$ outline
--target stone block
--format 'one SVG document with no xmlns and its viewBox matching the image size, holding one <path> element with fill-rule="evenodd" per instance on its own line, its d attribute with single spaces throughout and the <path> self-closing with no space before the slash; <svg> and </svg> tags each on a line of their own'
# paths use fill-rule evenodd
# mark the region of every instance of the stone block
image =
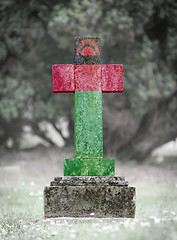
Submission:
<svg viewBox="0 0 177 240">
<path fill-rule="evenodd" d="M 119 64 L 107 64 L 109 65 L 103 64 L 102 67 L 102 92 L 122 92 L 123 90 L 123 65 Z"/>
<path fill-rule="evenodd" d="M 63 217 L 79 217 L 118 218 L 133 218 L 135 215 L 135 187 L 128 187 L 128 182 L 122 177 L 58 177 L 53 180 L 50 186 L 46 186 L 44 190 L 44 214 L 46 218 Z"/>
<path fill-rule="evenodd" d="M 101 65 L 75 65 L 75 91 L 101 91 Z"/>
<path fill-rule="evenodd" d="M 98 37 L 91 37 L 87 38 L 83 37 L 76 37 L 75 40 L 76 40 L 75 57 L 75 64 L 78 65 L 91 65 L 100 64 L 102 63 L 101 59 L 101 55 L 100 51 L 101 47 L 101 39 Z M 92 54 L 90 55 L 88 55 L 88 51 L 86 55 L 84 54 L 86 53 L 85 48 L 89 47 L 92 48 Z M 91 53 L 91 48 L 89 52 Z"/>
<path fill-rule="evenodd" d="M 115 174 L 115 160 L 113 159 L 102 159 L 104 158 L 96 159 L 90 159 L 84 158 L 86 159 L 65 159 L 64 162 L 64 176 L 114 176 Z"/>
<path fill-rule="evenodd" d="M 99 158 L 103 157 L 103 141 L 102 118 L 102 93 L 99 91 L 94 92 L 92 91 L 86 92 L 88 91 L 76 91 L 74 97 L 74 108 L 75 112 L 74 119 L 75 144 L 75 158 Z"/>
<path fill-rule="evenodd" d="M 53 88 L 53 92 L 59 93 L 69 92 L 73 92 L 75 91 L 74 80 L 74 65 L 70 64 L 60 64 L 58 65 L 54 65 L 52 66 L 52 70 Z"/>
</svg>

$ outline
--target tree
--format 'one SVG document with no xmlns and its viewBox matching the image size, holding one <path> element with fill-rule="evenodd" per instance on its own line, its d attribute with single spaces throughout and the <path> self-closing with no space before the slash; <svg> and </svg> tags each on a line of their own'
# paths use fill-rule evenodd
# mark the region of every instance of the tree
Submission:
<svg viewBox="0 0 177 240">
<path fill-rule="evenodd" d="M 13 138 L 16 147 L 24 124 L 32 125 L 35 132 L 42 135 L 38 123 L 43 120 L 49 121 L 56 127 L 58 116 L 66 116 L 70 122 L 70 132 L 73 133 L 73 100 L 71 94 L 51 94 L 51 65 L 55 63 L 73 63 L 73 56 L 74 36 L 81 35 L 100 35 L 103 39 L 103 63 L 124 63 L 124 94 L 104 94 L 103 98 L 104 140 L 104 148 L 106 153 L 112 153 L 123 159 L 133 159 L 141 160 L 148 156 L 152 149 L 172 139 L 176 138 L 177 134 L 176 118 L 177 114 L 177 77 L 176 62 L 177 56 L 176 39 L 177 5 L 175 1 L 157 0 L 143 2 L 139 0 L 135 2 L 128 0 L 123 1 L 105 0 L 101 1 L 91 0 L 58 1 L 40 0 L 14 1 L 5 1 L 0 4 L 0 44 L 1 80 L 0 95 L 1 99 L 0 106 L 0 143 L 5 145 L 9 136 Z"/>
</svg>

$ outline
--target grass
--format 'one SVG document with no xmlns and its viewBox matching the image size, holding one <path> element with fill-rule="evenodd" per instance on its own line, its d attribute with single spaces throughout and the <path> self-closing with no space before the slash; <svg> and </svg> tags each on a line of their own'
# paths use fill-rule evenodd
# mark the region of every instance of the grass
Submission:
<svg viewBox="0 0 177 240">
<path fill-rule="evenodd" d="M 63 240 L 74 239 L 80 240 L 81 239 L 87 240 L 88 239 L 138 239 L 148 239 L 162 240 L 166 239 L 177 240 L 177 192 L 176 183 L 166 182 L 157 182 L 153 184 L 140 184 L 136 186 L 137 190 L 137 203 L 136 218 L 132 220 L 132 219 L 119 220 L 115 219 L 97 219 L 87 220 L 59 219 L 55 220 L 53 219 L 43 220 L 43 185 L 32 182 L 26 182 L 25 187 L 23 181 L 23 185 L 17 188 L 11 187 L 0 187 L 0 239 L 48 239 L 59 239 Z"/>
<path fill-rule="evenodd" d="M 128 240 L 134 239 L 135 240 L 177 240 L 177 174 L 166 166 L 162 168 L 149 165 L 131 165 L 118 163 L 117 174 L 125 176 L 126 180 L 130 181 L 131 185 L 136 187 L 136 218 L 134 219 L 46 219 L 43 218 L 43 190 L 45 185 L 55 176 L 62 174 L 63 159 L 72 157 L 70 155 L 60 152 L 60 150 L 48 149 L 42 149 L 41 151 L 37 150 L 24 152 L 4 154 L 0 159 L 0 225 L 0 240 L 6 239 L 25 240 L 55 239 L 60 240 L 68 240 L 72 239 L 81 240 L 111 240 L 115 239 Z M 13 171 L 8 169 L 4 170 L 3 166 L 19 166 Z M 7 181 L 3 184 L 3 180 L 9 180 L 9 184 Z"/>
</svg>

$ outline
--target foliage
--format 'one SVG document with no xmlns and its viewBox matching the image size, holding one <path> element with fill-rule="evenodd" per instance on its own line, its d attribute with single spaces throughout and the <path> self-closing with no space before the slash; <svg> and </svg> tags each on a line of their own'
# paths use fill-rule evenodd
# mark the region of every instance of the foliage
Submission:
<svg viewBox="0 0 177 240">
<path fill-rule="evenodd" d="M 99 1 L 93 0 L 55 1 L 37 1 L 33 0 L 23 1 L 12 0 L 0 2 L 0 61 L 1 65 L 0 80 L 0 141 L 2 145 L 6 145 L 7 140 L 10 136 L 17 143 L 22 130 L 22 126 L 26 124 L 36 127 L 41 120 L 47 120 L 56 125 L 57 116 L 65 116 L 73 122 L 73 96 L 69 94 L 51 94 L 52 85 L 51 78 L 51 65 L 55 63 L 73 63 L 74 36 L 85 35 L 99 36 L 103 37 L 103 63 L 124 63 L 124 83 L 125 94 L 120 95 L 112 94 L 104 95 L 104 104 L 115 112 L 128 109 L 132 117 L 136 115 L 136 122 L 140 124 L 142 118 L 162 101 L 173 94 L 176 88 L 177 76 L 176 66 L 177 50 L 176 22 L 177 18 L 177 4 L 175 0 L 167 1 L 163 0 L 143 1 L 138 0 L 133 2 L 129 0 L 120 1 L 108 0 Z M 135 134 L 129 130 L 127 141 Z M 105 120 L 105 128 L 109 128 L 106 118 Z M 11 133 L 14 128 L 18 129 L 15 134 Z M 113 138 L 106 143 L 110 146 Z M 106 140 L 108 135 L 107 130 L 105 134 Z M 19 120 L 22 124 L 18 127 Z M 117 137 L 119 131 L 117 127 Z"/>
</svg>

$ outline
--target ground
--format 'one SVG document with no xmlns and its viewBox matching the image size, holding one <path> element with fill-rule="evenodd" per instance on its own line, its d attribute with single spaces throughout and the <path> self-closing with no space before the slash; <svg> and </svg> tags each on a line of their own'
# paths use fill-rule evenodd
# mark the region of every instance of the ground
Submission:
<svg viewBox="0 0 177 240">
<path fill-rule="evenodd" d="M 139 165 L 134 161 L 126 163 L 117 162 L 116 175 L 124 176 L 131 186 L 135 186 L 137 191 L 136 208 L 136 219 L 79 219 L 43 219 L 43 188 L 56 176 L 61 176 L 63 171 L 63 159 L 73 157 L 71 153 L 55 148 L 38 148 L 33 150 L 17 152 L 0 152 L 0 239 L 60 239 L 64 240 L 75 239 L 79 240 L 96 239 L 147 239 L 164 240 L 162 239 L 177 240 L 177 206 L 176 202 L 177 196 L 177 163 L 172 162 L 154 164 L 153 160 Z"/>
</svg>

